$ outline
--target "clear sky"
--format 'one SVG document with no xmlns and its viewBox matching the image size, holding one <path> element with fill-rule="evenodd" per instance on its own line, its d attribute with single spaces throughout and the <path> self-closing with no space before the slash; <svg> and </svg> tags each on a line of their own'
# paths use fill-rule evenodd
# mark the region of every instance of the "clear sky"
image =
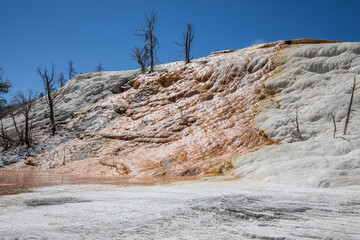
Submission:
<svg viewBox="0 0 360 240">
<path fill-rule="evenodd" d="M 300 1 L 290 0 L 182 0 L 178 1 L 166 0 L 55 0 L 0 0 L 0 66 L 5 71 L 4 76 L 13 83 L 8 99 L 19 90 L 24 91 L 31 89 L 38 93 L 42 92 L 43 88 L 36 70 L 37 66 L 50 66 L 52 60 L 56 65 L 56 73 L 66 72 L 68 62 L 71 58 L 78 73 L 93 72 L 100 59 L 108 72 L 138 68 L 136 62 L 130 60 L 129 52 L 133 45 L 139 45 L 143 43 L 133 34 L 144 20 L 144 12 L 158 11 L 159 19 L 155 28 L 160 44 L 158 55 L 160 63 L 177 60 L 179 47 L 172 42 L 180 40 L 187 21 L 194 24 L 196 34 L 194 42 L 193 51 L 195 57 L 207 56 L 214 51 L 243 48 L 258 43 L 289 39 L 304 38 L 329 39 L 343 41 L 360 41 L 360 0 L 304 0 Z"/>
</svg>

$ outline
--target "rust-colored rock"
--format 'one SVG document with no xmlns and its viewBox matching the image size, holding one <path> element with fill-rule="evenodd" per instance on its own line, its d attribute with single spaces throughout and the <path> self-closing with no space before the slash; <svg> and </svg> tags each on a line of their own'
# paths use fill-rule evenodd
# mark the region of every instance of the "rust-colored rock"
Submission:
<svg viewBox="0 0 360 240">
<path fill-rule="evenodd" d="M 117 175 L 134 177 L 157 176 L 187 176 L 208 174 L 228 171 L 231 159 L 240 154 L 263 145 L 272 143 L 261 130 L 253 124 L 254 109 L 262 94 L 271 94 L 262 89 L 262 82 L 269 77 L 273 68 L 272 57 L 277 51 L 276 46 L 266 47 L 252 47 L 241 50 L 215 53 L 205 58 L 195 60 L 190 64 L 179 63 L 171 65 L 165 70 L 138 76 L 128 84 L 133 87 L 124 92 L 109 96 L 89 107 L 77 112 L 65 127 L 70 129 L 95 108 L 106 108 L 112 106 L 99 117 L 104 124 L 102 129 L 82 137 L 64 143 L 52 150 L 32 158 L 31 162 L 39 168 L 53 168 L 58 173 L 104 176 Z"/>
</svg>

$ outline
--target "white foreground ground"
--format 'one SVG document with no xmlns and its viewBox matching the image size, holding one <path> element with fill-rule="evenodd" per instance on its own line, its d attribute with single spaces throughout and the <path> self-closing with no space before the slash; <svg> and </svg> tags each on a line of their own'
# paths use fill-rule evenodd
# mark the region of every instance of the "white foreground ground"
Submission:
<svg viewBox="0 0 360 240">
<path fill-rule="evenodd" d="M 276 66 L 270 77 L 262 80 L 269 94 L 265 94 L 252 113 L 255 117 L 254 122 L 269 137 L 279 143 L 240 156 L 233 160 L 234 170 L 233 175 L 243 177 L 239 180 L 212 179 L 156 186 L 126 187 L 103 185 L 83 185 L 48 187 L 36 189 L 16 195 L 0 197 L 0 239 L 189 239 L 360 239 L 360 49 L 360 43 L 331 43 L 326 44 L 290 45 L 271 58 Z M 354 79 L 356 83 L 350 120 L 346 135 L 342 134 Z M 241 54 L 238 66 L 250 66 L 243 72 L 252 72 L 264 63 L 259 56 L 247 65 Z M 95 113 L 82 122 L 80 130 L 86 130 L 83 126 L 93 126 L 91 116 L 98 120 L 99 114 Z M 91 102 L 110 94 L 108 90 L 95 98 L 90 94 L 86 101 Z M 110 73 L 105 76 L 109 84 L 119 80 Z M 78 99 L 68 97 L 69 105 L 75 106 Z M 97 92 L 97 85 L 91 84 L 89 93 Z M 299 132 L 293 122 L 298 112 Z M 334 115 L 337 132 L 333 139 L 333 120 Z M 85 79 L 74 79 L 73 83 L 81 82 Z M 93 78 L 94 84 L 100 79 Z M 64 99 L 64 109 L 68 107 Z M 244 78 L 245 84 L 250 79 Z M 215 87 L 220 88 L 220 81 Z M 69 89 L 75 86 L 68 84 Z"/>
<path fill-rule="evenodd" d="M 360 191 L 354 189 L 318 188 L 307 188 L 272 185 L 246 180 L 206 179 L 202 181 L 184 182 L 167 185 L 128 187 L 105 185 L 84 185 L 62 186 L 39 188 L 16 195 L 0 197 L 0 239 L 163 239 L 360 239 Z"/>
</svg>

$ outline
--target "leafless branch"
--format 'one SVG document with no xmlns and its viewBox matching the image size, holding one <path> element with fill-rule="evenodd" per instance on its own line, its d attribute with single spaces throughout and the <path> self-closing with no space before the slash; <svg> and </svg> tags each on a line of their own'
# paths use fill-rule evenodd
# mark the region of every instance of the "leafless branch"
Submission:
<svg viewBox="0 0 360 240">
<path fill-rule="evenodd" d="M 20 142 L 23 142 L 23 136 L 18 127 L 15 117 L 14 108 L 12 107 L 8 107 L 10 108 L 7 108 L 8 113 L 10 116 L 13 122 L 14 127 L 17 135 Z"/>
<path fill-rule="evenodd" d="M 349 105 L 346 119 L 344 128 L 343 135 L 346 135 L 346 133 L 350 117 L 351 110 L 353 99 L 355 89 L 356 85 L 356 79 L 354 76 L 354 79 L 351 95 L 350 101 Z"/>
<path fill-rule="evenodd" d="M 56 132 L 56 122 L 55 124 L 54 108 L 56 95 L 54 98 L 54 90 L 55 78 L 54 80 L 55 72 L 55 66 L 52 62 L 51 71 L 50 73 L 47 68 L 42 69 L 39 67 L 37 67 L 37 71 L 40 76 L 41 76 L 43 84 L 44 84 L 45 91 L 47 95 L 47 103 L 49 107 L 50 118 L 52 129 L 53 136 Z"/>
<path fill-rule="evenodd" d="M 335 116 L 332 114 L 330 114 L 332 118 L 334 127 L 333 135 L 333 139 L 335 139 L 336 135 L 336 127 Z"/>
<path fill-rule="evenodd" d="M 181 43 L 175 42 L 174 43 L 182 48 L 181 52 L 180 50 L 179 52 L 183 53 L 185 57 L 185 62 L 188 63 L 190 62 L 192 58 L 191 53 L 191 49 L 193 44 L 194 36 L 195 38 L 195 33 L 194 29 L 193 24 L 189 23 L 186 23 L 186 30 L 187 31 L 183 32 L 183 38 Z"/>
<path fill-rule="evenodd" d="M 57 81 L 58 81 L 60 88 L 64 86 L 66 82 L 66 81 L 65 77 L 63 73 L 60 73 Z"/>
<path fill-rule="evenodd" d="M 158 19 L 158 17 L 157 13 L 152 11 L 150 16 L 148 16 L 145 12 L 145 23 L 142 24 L 140 29 L 136 29 L 136 31 L 135 35 L 140 37 L 144 39 L 145 44 L 146 45 L 149 51 L 150 67 L 150 72 L 154 72 L 154 64 L 157 59 L 156 58 L 156 50 L 157 50 L 159 46 L 159 42 L 155 34 L 154 33 L 154 27 Z"/>
<path fill-rule="evenodd" d="M 292 118 L 288 115 L 289 120 L 291 121 L 293 125 L 296 130 L 291 132 L 292 136 L 298 138 L 300 140 L 304 140 L 302 135 L 300 131 L 298 117 L 298 109 L 296 109 L 296 114 L 295 119 Z"/>
<path fill-rule="evenodd" d="M 99 72 L 103 71 L 104 67 L 103 68 L 102 63 L 103 62 L 99 61 L 99 65 L 97 66 L 96 67 L 96 71 Z"/>
<path fill-rule="evenodd" d="M 77 73 L 74 67 L 74 63 L 71 58 L 70 61 L 68 63 L 68 72 L 69 80 L 73 78 L 76 74 Z"/>
<path fill-rule="evenodd" d="M 25 121 L 25 124 L 24 129 L 21 130 L 23 138 L 24 143 L 29 147 L 31 144 L 31 116 L 32 118 L 31 112 L 33 104 L 34 98 L 31 90 L 29 90 L 27 96 L 21 92 L 18 92 L 14 99 L 17 104 L 18 104 L 20 112 L 21 112 L 24 117 Z"/>
<path fill-rule="evenodd" d="M 143 73 L 145 73 L 146 66 L 148 65 L 149 59 L 149 51 L 146 45 L 143 49 L 138 48 L 140 47 L 134 46 L 131 52 L 131 59 L 135 60 L 141 67 L 142 74 Z"/>
</svg>

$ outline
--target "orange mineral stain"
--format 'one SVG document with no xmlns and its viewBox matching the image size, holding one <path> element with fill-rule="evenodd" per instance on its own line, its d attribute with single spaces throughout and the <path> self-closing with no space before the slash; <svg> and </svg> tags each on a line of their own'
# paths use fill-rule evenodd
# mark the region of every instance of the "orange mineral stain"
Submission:
<svg viewBox="0 0 360 240">
<path fill-rule="evenodd" d="M 100 119 L 107 119 L 115 113 L 117 117 L 99 131 L 89 134 L 84 134 L 53 149 L 40 155 L 26 159 L 25 164 L 17 165 L 13 168 L 28 169 L 49 169 L 58 174 L 68 174 L 95 177 L 148 177 L 171 176 L 200 176 L 208 174 L 216 174 L 222 171 L 224 164 L 244 152 L 273 143 L 253 122 L 255 108 L 261 97 L 263 82 L 270 77 L 274 69 L 273 58 L 279 48 L 275 45 L 267 46 L 263 45 L 235 51 L 226 51 L 214 53 L 205 58 L 197 59 L 188 64 L 182 63 L 174 64 L 165 69 L 138 76 L 130 82 L 131 88 L 120 94 L 114 94 L 84 109 L 79 110 L 65 127 L 69 129 L 94 108 L 102 107 L 108 109 Z"/>
</svg>

